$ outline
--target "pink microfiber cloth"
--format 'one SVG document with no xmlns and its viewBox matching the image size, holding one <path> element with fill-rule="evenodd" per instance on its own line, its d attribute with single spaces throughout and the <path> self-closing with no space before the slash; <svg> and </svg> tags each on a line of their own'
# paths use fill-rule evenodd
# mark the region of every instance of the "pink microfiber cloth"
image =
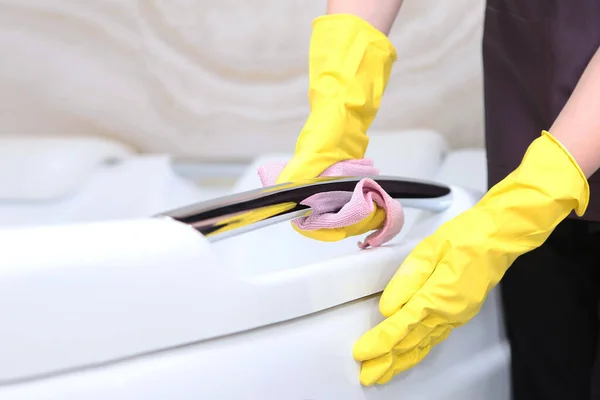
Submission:
<svg viewBox="0 0 600 400">
<path fill-rule="evenodd" d="M 316 194 L 299 203 L 311 207 L 312 212 L 309 216 L 296 219 L 292 222 L 301 230 L 313 230 L 337 228 L 348 226 L 359 222 L 371 214 L 375 207 L 373 203 L 386 211 L 386 218 L 383 226 L 366 237 L 365 241 L 357 243 L 361 249 L 380 246 L 392 239 L 400 232 L 404 223 L 404 215 L 400 203 L 391 198 L 374 180 L 365 177 L 356 186 L 353 192 L 335 191 Z M 379 170 L 373 166 L 373 162 L 367 159 L 343 161 L 335 164 L 323 172 L 320 176 L 369 176 L 379 175 Z M 274 185 L 278 176 L 283 170 L 286 164 L 282 162 L 274 162 L 259 167 L 258 172 L 263 187 Z"/>
</svg>

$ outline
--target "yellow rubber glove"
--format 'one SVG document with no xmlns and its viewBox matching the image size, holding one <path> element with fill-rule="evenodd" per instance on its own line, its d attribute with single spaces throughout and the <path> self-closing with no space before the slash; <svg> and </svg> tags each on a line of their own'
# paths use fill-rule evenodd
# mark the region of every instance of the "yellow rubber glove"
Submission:
<svg viewBox="0 0 600 400">
<path fill-rule="evenodd" d="M 377 229 L 383 225 L 386 218 L 386 214 L 384 210 L 378 207 L 376 207 L 374 211 L 368 216 L 357 223 L 345 227 L 315 230 L 309 231 L 299 229 L 296 225 L 292 224 L 292 226 L 296 231 L 304 236 L 317 240 L 327 242 L 332 242 L 339 241 L 345 238 L 363 234 L 371 230 Z"/>
<path fill-rule="evenodd" d="M 316 177 L 332 165 L 340 161 L 363 158 L 369 142 L 367 131 L 377 112 L 396 57 L 395 49 L 385 34 L 357 16 L 346 14 L 335 14 L 318 17 L 314 21 L 309 53 L 309 100 L 311 112 L 297 140 L 295 154 L 278 178 L 276 183 L 292 182 Z M 385 212 L 377 207 L 368 218 L 350 227 L 332 230 L 302 231 L 303 235 L 317 240 L 334 241 L 360 234 L 379 228 L 385 219 Z"/>
<path fill-rule="evenodd" d="M 545 241 L 556 226 L 574 210 L 581 216 L 585 211 L 589 198 L 589 187 L 584 174 L 565 148 L 545 130 L 530 146 L 519 167 L 489 191 L 474 207 L 444 224 L 433 234 L 420 243 L 406 259 L 383 293 L 380 302 L 380 310 L 386 319 L 359 339 L 354 348 L 354 359 L 362 361 L 360 380 L 363 385 L 386 383 L 396 374 L 414 366 L 426 356 L 432 347 L 444 340 L 454 328 L 468 322 L 480 309 L 488 293 L 500 280 L 506 271 L 518 256 L 538 247 Z"/>
</svg>

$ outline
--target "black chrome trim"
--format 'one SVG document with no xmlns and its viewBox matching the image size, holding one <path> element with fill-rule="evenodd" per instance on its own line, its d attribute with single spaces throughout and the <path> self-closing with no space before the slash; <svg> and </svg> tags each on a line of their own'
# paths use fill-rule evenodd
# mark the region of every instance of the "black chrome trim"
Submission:
<svg viewBox="0 0 600 400">
<path fill-rule="evenodd" d="M 443 211 L 450 206 L 452 199 L 451 189 L 447 186 L 431 182 L 386 176 L 370 176 L 368 177 L 322 177 L 298 182 L 282 184 L 238 193 L 194 204 L 162 213 L 155 217 L 167 217 L 191 226 L 212 241 L 218 240 L 262 227 L 308 215 L 311 211 L 309 207 L 299 204 L 305 199 L 317 193 L 333 191 L 353 191 L 357 183 L 364 178 L 370 178 L 377 182 L 391 197 L 400 201 L 404 207 L 415 208 L 437 212 Z"/>
</svg>

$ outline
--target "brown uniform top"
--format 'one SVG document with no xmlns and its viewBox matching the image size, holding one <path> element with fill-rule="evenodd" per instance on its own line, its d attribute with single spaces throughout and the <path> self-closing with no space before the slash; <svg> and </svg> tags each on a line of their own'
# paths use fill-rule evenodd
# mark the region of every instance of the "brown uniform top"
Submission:
<svg viewBox="0 0 600 400">
<path fill-rule="evenodd" d="M 549 129 L 568 99 L 587 64 L 600 45 L 600 0 L 487 0 L 483 40 L 483 48 L 486 143 L 488 163 L 488 186 L 492 186 L 504 178 L 518 166 L 529 144 L 538 137 L 543 129 Z M 589 207 L 583 219 L 600 221 L 600 172 L 590 178 L 591 195 Z"/>
</svg>

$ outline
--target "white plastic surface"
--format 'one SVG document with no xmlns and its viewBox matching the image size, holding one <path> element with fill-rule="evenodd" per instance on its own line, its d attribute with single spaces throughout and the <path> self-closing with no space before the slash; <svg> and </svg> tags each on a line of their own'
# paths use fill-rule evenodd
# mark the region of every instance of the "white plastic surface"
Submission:
<svg viewBox="0 0 600 400">
<path fill-rule="evenodd" d="M 484 192 L 487 190 L 487 179 L 486 156 L 484 149 L 459 149 L 450 152 L 446 155 L 441 166 L 436 176 L 436 180 L 452 185 L 457 185 L 462 187 Z"/>
<path fill-rule="evenodd" d="M 295 267 L 284 259 L 274 259 L 265 254 L 264 264 L 271 264 L 268 269 L 231 269 L 214 256 L 213 247 L 191 228 L 173 221 L 161 219 L 94 223 L 66 226 L 0 230 L 0 242 L 6 248 L 0 255 L 0 316 L 5 328 L 0 331 L 0 342 L 7 347 L 2 356 L 12 362 L 0 362 L 0 380 L 9 380 L 107 361 L 212 338 L 300 317 L 378 293 L 416 242 L 362 252 L 346 247 L 344 254 L 333 256 L 327 247 L 307 244 L 300 249 L 296 244 L 294 232 L 289 230 L 282 245 L 293 260 L 293 252 L 309 252 L 314 262 Z M 440 219 L 447 219 L 469 207 L 473 200 L 456 188 L 455 202 L 449 211 L 431 218 L 430 231 L 434 230 Z"/>
<path fill-rule="evenodd" d="M 203 187 L 199 187 L 177 175 L 173 170 L 170 157 L 161 155 L 136 155 L 109 165 L 100 165 L 88 174 L 85 180 L 71 193 L 60 198 L 35 201 L 22 201 L 10 200 L 0 201 L 0 226 L 33 226 L 79 222 L 86 222 L 148 216 L 170 209 L 201 201 L 216 194 Z M 20 174 L 18 169 L 13 169 L 16 175 Z"/>
<path fill-rule="evenodd" d="M 70 138 L 38 138 L 0 137 L 0 201 L 42 201 L 53 200 L 73 193 L 79 189 L 99 166 L 108 161 L 119 160 L 130 157 L 134 154 L 132 149 L 118 142 L 92 137 Z"/>
<path fill-rule="evenodd" d="M 506 373 L 507 347 L 500 341 L 498 321 L 487 317 L 488 306 L 468 325 L 458 329 L 442 344 L 433 349 L 427 358 L 410 371 L 397 377 L 386 386 L 362 387 L 358 381 L 359 366 L 352 358 L 352 347 L 357 338 L 381 319 L 377 311 L 377 297 L 371 297 L 299 319 L 212 341 L 198 343 L 121 362 L 39 380 L 0 388 L 0 398 L 10 400 L 84 400 L 128 399 L 161 400 L 166 399 L 191 400 L 201 399 L 246 400 L 262 399 L 269 400 L 338 400 L 508 400 L 509 386 Z"/>
<path fill-rule="evenodd" d="M 375 161 L 375 165 L 380 171 L 380 175 L 388 175 L 406 177 L 417 179 L 430 179 L 436 176 L 439 172 L 440 165 L 443 161 L 448 151 L 448 146 L 443 136 L 433 130 L 417 129 L 390 133 L 370 134 L 370 142 L 365 157 L 370 158 Z"/>
<path fill-rule="evenodd" d="M 382 319 L 377 306 L 378 295 L 416 241 L 434 230 L 440 223 L 474 204 L 472 194 L 454 186 L 455 203 L 443 216 L 408 210 L 406 231 L 387 247 L 358 252 L 356 238 L 329 245 L 304 238 L 282 224 L 211 245 L 191 229 L 169 220 L 128 220 L 53 227 L 0 230 L 0 241 L 6 250 L 0 253 L 0 317 L 4 323 L 0 333 L 0 399 L 9 399 L 209 399 L 328 399 L 508 400 L 508 348 L 502 330 L 497 293 L 493 290 L 478 316 L 468 324 L 457 329 L 420 364 L 384 386 L 365 388 L 358 383 L 359 366 L 352 358 L 352 345 L 361 335 Z M 472 171 L 485 171 L 480 152 L 474 151 L 470 162 L 450 155 L 438 163 L 443 181 L 479 187 L 480 176 L 473 178 Z"/>
</svg>

